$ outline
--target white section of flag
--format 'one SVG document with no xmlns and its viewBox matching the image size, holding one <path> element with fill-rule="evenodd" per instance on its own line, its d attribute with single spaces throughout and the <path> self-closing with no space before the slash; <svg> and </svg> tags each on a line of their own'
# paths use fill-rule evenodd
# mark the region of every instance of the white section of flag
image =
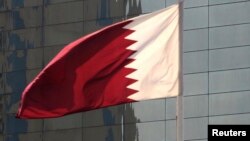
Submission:
<svg viewBox="0 0 250 141">
<path fill-rule="evenodd" d="M 179 93 L 179 74 L 180 64 L 179 25 L 179 5 L 174 5 L 170 7 L 159 11 L 158 11 L 145 15 L 134 18 L 132 22 L 123 28 L 134 30 L 136 31 L 125 38 L 137 41 L 136 43 L 128 47 L 127 49 L 136 51 L 136 53 L 129 57 L 136 60 L 124 67 L 128 68 L 132 68 L 137 70 L 125 77 L 133 79 L 138 80 L 138 81 L 128 86 L 128 88 L 139 91 L 138 92 L 128 97 L 129 98 L 137 101 L 160 98 L 177 96 Z"/>
</svg>

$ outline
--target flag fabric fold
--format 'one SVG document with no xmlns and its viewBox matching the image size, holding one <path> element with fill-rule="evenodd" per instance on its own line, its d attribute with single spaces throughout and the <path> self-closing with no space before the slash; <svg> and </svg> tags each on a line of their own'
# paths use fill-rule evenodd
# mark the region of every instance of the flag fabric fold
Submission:
<svg viewBox="0 0 250 141">
<path fill-rule="evenodd" d="M 21 100 L 17 115 L 17 118 L 46 118 L 59 117 L 68 114 L 96 109 L 130 102 L 176 96 L 179 94 L 179 66 L 180 68 L 179 57 L 180 52 L 179 45 L 179 12 L 178 5 L 174 5 L 165 9 L 137 17 L 111 25 L 93 33 L 83 37 L 71 43 L 62 49 L 51 61 L 34 79 L 25 89 L 22 94 Z"/>
</svg>

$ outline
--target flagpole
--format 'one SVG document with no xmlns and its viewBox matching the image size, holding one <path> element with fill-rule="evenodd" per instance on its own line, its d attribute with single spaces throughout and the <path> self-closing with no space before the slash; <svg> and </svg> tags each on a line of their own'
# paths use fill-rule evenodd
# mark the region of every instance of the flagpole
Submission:
<svg viewBox="0 0 250 141">
<path fill-rule="evenodd" d="M 179 91 L 179 95 L 177 97 L 177 107 L 176 116 L 177 120 L 176 124 L 177 134 L 176 132 L 177 137 L 177 141 L 183 141 L 183 73 L 182 69 L 183 63 L 183 53 L 182 55 L 183 49 L 183 6 L 184 0 L 178 0 L 179 6 L 179 36 L 180 56 L 180 73 L 179 86 L 180 84 Z"/>
</svg>

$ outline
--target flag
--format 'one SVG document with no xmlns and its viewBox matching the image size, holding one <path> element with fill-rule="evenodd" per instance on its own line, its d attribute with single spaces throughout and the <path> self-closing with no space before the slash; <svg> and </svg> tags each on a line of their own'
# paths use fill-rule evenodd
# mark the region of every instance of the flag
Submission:
<svg viewBox="0 0 250 141">
<path fill-rule="evenodd" d="M 100 30 L 85 36 L 71 43 L 62 49 L 52 60 L 34 79 L 25 89 L 22 94 L 21 100 L 17 115 L 17 118 L 45 118 L 58 117 L 69 114 L 101 108 L 114 105 L 145 100 L 177 96 L 179 93 L 179 53 L 179 5 L 173 5 L 173 6 L 148 14 L 140 16 L 121 22 L 111 25 Z"/>
</svg>

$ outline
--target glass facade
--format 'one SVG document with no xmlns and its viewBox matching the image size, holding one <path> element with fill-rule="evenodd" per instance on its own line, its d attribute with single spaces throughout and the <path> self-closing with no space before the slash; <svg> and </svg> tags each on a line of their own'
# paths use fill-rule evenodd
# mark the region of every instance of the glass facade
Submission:
<svg viewBox="0 0 250 141">
<path fill-rule="evenodd" d="M 176 98 L 160 99 L 122 105 L 52 119 L 20 120 L 15 118 L 21 93 L 24 88 L 53 57 L 57 52 L 70 42 L 80 37 L 110 24 L 129 18 L 161 9 L 177 2 L 177 0 L 0 0 L 0 141 L 127 141 L 176 141 Z M 183 141 L 207 141 L 207 124 L 250 124 L 250 29 L 250 0 L 185 0 L 183 11 L 183 78 L 184 83 L 183 102 Z"/>
</svg>

